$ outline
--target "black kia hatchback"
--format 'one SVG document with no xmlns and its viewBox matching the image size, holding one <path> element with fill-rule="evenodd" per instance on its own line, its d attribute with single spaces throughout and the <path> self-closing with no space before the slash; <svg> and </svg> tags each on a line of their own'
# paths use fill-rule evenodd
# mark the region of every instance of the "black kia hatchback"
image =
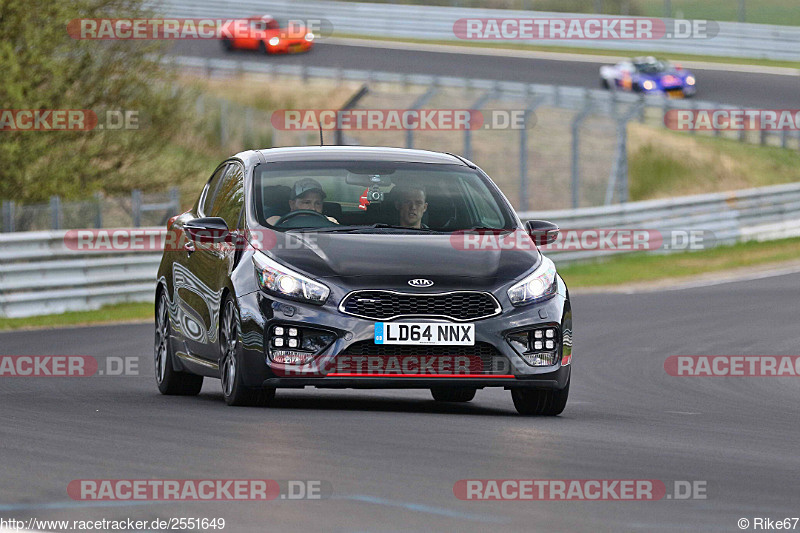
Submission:
<svg viewBox="0 0 800 533">
<path fill-rule="evenodd" d="M 267 149 L 242 152 L 223 162 L 213 173 L 192 209 L 169 221 L 167 244 L 159 270 L 156 294 L 155 374 L 159 390 L 165 394 L 198 395 L 205 377 L 220 378 L 225 401 L 231 405 L 268 405 L 279 388 L 429 388 L 436 402 L 472 401 L 478 388 L 502 387 L 511 391 L 514 404 L 520 414 L 557 415 L 564 410 L 569 392 L 572 349 L 572 318 L 568 289 L 551 262 L 535 245 L 555 240 L 559 228 L 543 220 L 522 223 L 498 187 L 476 165 L 456 155 L 409 149 L 335 146 Z"/>
</svg>

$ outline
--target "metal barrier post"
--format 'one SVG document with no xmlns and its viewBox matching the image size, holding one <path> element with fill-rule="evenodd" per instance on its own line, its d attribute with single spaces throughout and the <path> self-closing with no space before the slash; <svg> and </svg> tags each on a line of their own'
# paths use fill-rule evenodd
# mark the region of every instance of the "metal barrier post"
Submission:
<svg viewBox="0 0 800 533">
<path fill-rule="evenodd" d="M 591 99 L 587 90 L 586 100 L 583 108 L 574 118 L 571 126 L 572 140 L 572 153 L 571 184 L 572 208 L 579 208 L 580 165 L 580 144 L 579 129 L 584 120 L 590 115 L 592 106 Z"/>
<path fill-rule="evenodd" d="M 3 221 L 3 232 L 15 232 L 14 224 L 15 220 L 14 221 L 15 201 L 4 200 L 2 203 Z"/>
<path fill-rule="evenodd" d="M 495 88 L 489 90 L 474 102 L 469 108 L 471 111 L 478 110 L 486 103 L 494 97 L 496 90 Z M 464 131 L 464 148 L 463 152 L 466 159 L 472 159 L 472 150 L 471 135 L 472 137 L 471 127 L 467 127 Z"/>
<path fill-rule="evenodd" d="M 520 174 L 519 197 L 519 210 L 524 211 L 529 210 L 528 179 L 528 152 L 527 148 L 528 140 L 528 126 L 531 115 L 535 110 L 543 101 L 543 97 L 540 96 L 532 100 L 525 110 L 523 116 L 523 123 L 520 132 Z"/>
<path fill-rule="evenodd" d="M 620 118 L 617 121 L 616 129 L 618 137 L 615 157 L 607 186 L 604 205 L 610 205 L 616 192 L 620 203 L 626 203 L 628 200 L 628 167 L 627 144 L 627 127 L 629 122 L 636 116 L 641 113 L 641 107 L 645 102 L 639 102 Z"/>
<path fill-rule="evenodd" d="M 354 108 L 363 97 L 369 93 L 369 89 L 368 84 L 364 83 L 361 87 L 342 107 L 339 111 L 345 111 Z M 340 146 L 344 144 L 344 138 L 342 128 L 342 117 L 341 113 L 337 113 L 337 125 L 335 137 L 335 144 Z"/>
<path fill-rule="evenodd" d="M 170 202 L 173 207 L 173 213 L 176 214 L 180 213 L 181 206 L 180 203 L 180 190 L 176 187 L 172 187 L 169 191 L 169 196 Z"/>
<path fill-rule="evenodd" d="M 418 110 L 429 102 L 439 90 L 435 79 L 434 82 L 428 89 L 428 90 L 415 100 L 410 107 L 411 110 Z M 406 132 L 406 148 L 413 148 L 413 128 L 408 128 Z"/>
<path fill-rule="evenodd" d="M 132 212 L 133 226 L 137 228 L 141 226 L 141 205 L 142 207 L 141 191 L 137 189 L 134 189 L 131 194 L 132 194 Z"/>
<path fill-rule="evenodd" d="M 61 229 L 61 201 L 59 196 L 51 196 L 50 199 L 51 225 L 51 229 L 56 230 Z"/>
<path fill-rule="evenodd" d="M 95 228 L 99 229 L 102 228 L 102 195 L 99 191 L 94 194 L 95 206 Z"/>
</svg>

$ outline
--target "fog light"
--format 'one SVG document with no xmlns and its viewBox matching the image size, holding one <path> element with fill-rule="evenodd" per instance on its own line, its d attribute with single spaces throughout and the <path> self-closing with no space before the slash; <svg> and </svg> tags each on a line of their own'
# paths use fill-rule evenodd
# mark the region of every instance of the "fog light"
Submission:
<svg viewBox="0 0 800 533">
<path fill-rule="evenodd" d="M 528 365 L 537 367 L 546 366 L 550 366 L 556 364 L 561 355 L 558 328 L 550 326 L 551 327 L 537 327 L 508 334 L 507 339 L 509 343 Z"/>
<path fill-rule="evenodd" d="M 556 359 L 557 355 L 554 353 L 538 353 L 534 354 L 524 354 L 523 358 L 529 365 L 534 366 L 550 366 L 555 364 Z"/>
<path fill-rule="evenodd" d="M 296 352 L 285 350 L 287 351 L 280 351 L 273 353 L 272 358 L 274 362 L 278 363 L 294 365 L 300 365 L 308 363 L 313 359 L 314 355 L 308 353 Z"/>
<path fill-rule="evenodd" d="M 289 364 L 304 364 L 308 361 L 312 361 L 336 340 L 336 335 L 332 332 L 296 325 L 282 324 L 270 326 L 267 331 L 269 342 L 266 350 L 268 361 Z M 287 358 L 290 354 L 292 357 Z"/>
</svg>

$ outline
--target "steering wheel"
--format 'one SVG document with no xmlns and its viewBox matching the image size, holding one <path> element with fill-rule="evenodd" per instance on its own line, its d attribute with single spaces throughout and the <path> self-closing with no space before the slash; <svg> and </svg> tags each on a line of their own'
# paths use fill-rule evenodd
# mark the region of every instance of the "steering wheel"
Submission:
<svg viewBox="0 0 800 533">
<path fill-rule="evenodd" d="M 282 216 L 275 222 L 274 226 L 281 226 L 297 217 L 304 216 L 313 216 L 321 219 L 325 223 L 321 226 L 313 226 L 316 227 L 323 227 L 336 225 L 323 214 L 313 210 L 294 210 Z M 299 226 L 289 225 L 286 227 L 301 227 Z"/>
</svg>

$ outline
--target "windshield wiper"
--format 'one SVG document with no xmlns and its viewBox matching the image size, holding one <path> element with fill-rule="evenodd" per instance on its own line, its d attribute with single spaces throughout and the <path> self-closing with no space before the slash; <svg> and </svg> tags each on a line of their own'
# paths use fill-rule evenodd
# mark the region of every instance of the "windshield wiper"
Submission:
<svg viewBox="0 0 800 533">
<path fill-rule="evenodd" d="M 371 225 L 365 228 L 384 229 L 399 229 L 417 231 L 432 232 L 436 231 L 429 228 L 415 228 L 402 226 L 383 223 L 378 223 Z"/>
<path fill-rule="evenodd" d="M 513 228 L 493 228 L 482 226 L 475 226 L 470 228 L 462 230 L 458 230 L 466 232 L 475 231 L 481 231 L 502 232 L 509 232 L 513 231 Z"/>
<path fill-rule="evenodd" d="M 382 223 L 377 223 L 370 225 L 353 225 L 343 226 L 323 227 L 315 228 L 311 227 L 305 228 L 292 228 L 285 231 L 313 231 L 329 233 L 334 233 L 338 232 L 342 233 L 349 232 L 355 232 L 376 229 L 393 229 L 426 232 L 437 232 L 429 228 L 414 228 Z"/>
</svg>

